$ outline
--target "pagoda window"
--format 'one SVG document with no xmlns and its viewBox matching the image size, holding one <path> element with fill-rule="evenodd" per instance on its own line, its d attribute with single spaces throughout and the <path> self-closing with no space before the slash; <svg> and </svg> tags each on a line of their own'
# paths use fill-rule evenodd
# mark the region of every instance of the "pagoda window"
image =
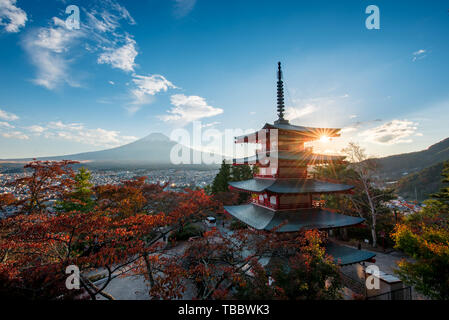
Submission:
<svg viewBox="0 0 449 320">
<path fill-rule="evenodd" d="M 270 202 L 272 205 L 276 205 L 277 203 L 277 197 L 275 196 L 271 196 L 270 198 Z"/>
</svg>

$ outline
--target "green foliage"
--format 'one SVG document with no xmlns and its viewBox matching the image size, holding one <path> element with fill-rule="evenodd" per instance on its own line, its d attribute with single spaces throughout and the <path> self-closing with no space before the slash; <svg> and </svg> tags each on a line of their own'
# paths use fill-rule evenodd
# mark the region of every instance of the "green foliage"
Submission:
<svg viewBox="0 0 449 320">
<path fill-rule="evenodd" d="M 449 208 L 448 206 L 449 196 L 447 187 L 443 187 L 438 193 L 434 195 L 435 199 L 431 200 L 425 201 L 425 207 L 420 212 L 416 212 L 406 217 L 403 224 L 397 226 L 394 236 L 396 247 L 404 252 L 415 260 L 414 262 L 403 261 L 399 264 L 399 268 L 397 272 L 403 281 L 414 286 L 416 290 L 431 298 L 449 300 Z M 443 172 L 443 183 L 449 183 L 449 163 L 446 163 Z"/>
<path fill-rule="evenodd" d="M 206 192 L 211 192 L 207 194 L 216 195 L 226 192 L 229 192 L 229 182 L 234 181 L 238 181 L 249 180 L 253 178 L 253 176 L 257 169 L 256 166 L 252 167 L 248 165 L 244 165 L 232 166 L 228 164 L 226 164 L 224 159 L 219 172 L 215 178 L 211 187 L 207 188 Z M 246 203 L 251 195 L 244 192 L 240 192 L 239 195 L 238 203 Z"/>
<path fill-rule="evenodd" d="M 400 179 L 397 183 L 395 187 L 399 195 L 409 200 L 413 200 L 422 201 L 430 197 L 432 193 L 436 192 L 442 187 L 442 183 L 440 180 L 440 175 L 442 171 L 444 166 L 443 162 L 437 164 L 414 173 L 408 175 Z"/>
<path fill-rule="evenodd" d="M 92 183 L 90 182 L 91 178 L 91 172 L 85 168 L 81 168 L 74 178 L 75 182 L 72 191 L 65 195 L 63 201 L 58 201 L 55 207 L 58 212 L 66 212 L 77 211 L 85 213 L 90 211 L 95 207 L 95 202 L 93 199 Z"/>
<path fill-rule="evenodd" d="M 446 208 L 446 210 L 448 209 L 449 205 L 449 187 L 448 185 L 441 187 L 440 191 L 430 196 L 435 199 L 436 199 L 442 203 Z M 448 161 L 444 163 L 444 167 L 441 174 L 443 178 L 442 181 L 443 184 L 448 184 L 449 182 L 449 161 Z"/>
<path fill-rule="evenodd" d="M 211 190 L 212 194 L 216 194 L 220 192 L 227 192 L 228 190 L 228 184 L 231 179 L 231 165 L 227 164 L 224 159 L 218 174 L 217 175 L 214 179 Z"/>
</svg>

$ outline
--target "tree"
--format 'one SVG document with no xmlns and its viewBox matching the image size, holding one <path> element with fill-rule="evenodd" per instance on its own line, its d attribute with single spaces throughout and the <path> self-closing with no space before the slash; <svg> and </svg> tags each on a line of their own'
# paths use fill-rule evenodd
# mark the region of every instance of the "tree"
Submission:
<svg viewBox="0 0 449 320">
<path fill-rule="evenodd" d="M 224 159 L 223 161 L 219 171 L 212 184 L 212 194 L 216 194 L 219 192 L 227 192 L 228 190 L 228 184 L 231 178 L 231 165 L 227 164 Z"/>
<path fill-rule="evenodd" d="M 373 159 L 369 159 L 362 148 L 354 143 L 350 143 L 348 147 L 343 150 L 348 156 L 349 163 L 337 164 L 330 164 L 327 166 L 317 168 L 317 173 L 319 177 L 346 183 L 355 187 L 352 192 L 338 198 L 330 196 L 327 204 L 344 212 L 356 214 L 365 219 L 370 228 L 373 248 L 377 246 L 377 240 L 378 220 L 380 216 L 385 223 L 388 220 L 394 221 L 387 216 L 392 214 L 389 209 L 384 204 L 395 198 L 393 189 L 376 187 L 376 180 L 377 164 Z"/>
<path fill-rule="evenodd" d="M 62 196 L 66 191 L 69 186 L 73 185 L 75 173 L 70 166 L 78 162 L 72 161 L 63 161 L 59 162 L 47 161 L 34 161 L 24 166 L 25 170 L 31 171 L 31 174 L 15 180 L 11 184 L 15 189 L 15 193 L 24 195 L 20 200 L 18 199 L 15 204 L 22 213 L 42 213 L 46 211 L 49 201 Z"/>
<path fill-rule="evenodd" d="M 235 296 L 240 299 L 285 299 L 294 300 L 341 299 L 340 290 L 342 286 L 338 266 L 335 265 L 331 257 L 326 255 L 323 245 L 325 239 L 322 234 L 315 230 L 311 230 L 303 233 L 296 237 L 297 245 L 296 250 L 287 254 L 278 255 L 274 256 L 268 267 L 268 271 L 260 266 L 258 263 L 253 263 L 252 276 L 246 277 L 246 281 L 242 282 L 238 288 Z"/>
<path fill-rule="evenodd" d="M 63 199 L 56 204 L 56 208 L 59 212 L 63 212 L 78 211 L 87 212 L 91 211 L 94 207 L 95 203 L 93 199 L 93 192 L 92 188 L 93 186 L 90 181 L 91 177 L 91 173 L 85 168 L 80 168 L 79 172 L 75 175 L 74 179 L 74 183 L 71 191 L 64 194 Z"/>
<path fill-rule="evenodd" d="M 215 203 L 201 191 L 186 190 L 180 193 L 163 191 L 165 186 L 145 184 L 145 177 L 123 182 L 119 185 L 96 186 L 92 195 L 86 171 L 80 172 L 77 180 L 66 162 L 43 163 L 35 161 L 31 167 L 33 171 L 27 179 L 21 179 L 20 189 L 23 193 L 25 201 L 21 201 L 29 211 L 25 210 L 14 216 L 0 221 L 0 294 L 31 299 L 75 298 L 81 293 L 68 291 L 65 285 L 67 266 L 75 265 L 79 268 L 81 285 L 88 297 L 95 299 L 99 294 L 109 299 L 113 298 L 104 291 L 115 277 L 130 274 L 124 271 L 143 266 L 151 270 L 149 255 L 165 251 L 164 247 L 159 240 L 172 231 L 178 229 L 189 220 L 201 219 Z M 98 288 L 86 275 L 93 270 L 104 272 L 107 280 Z M 54 212 L 47 211 L 50 207 L 44 206 L 44 201 L 56 200 L 61 204 L 59 209 Z M 95 204 L 92 210 L 87 210 L 86 204 L 78 199 L 90 200 L 90 194 Z"/>
<path fill-rule="evenodd" d="M 399 263 L 399 268 L 397 272 L 403 281 L 414 286 L 416 290 L 431 298 L 449 300 L 449 212 L 448 208 L 449 198 L 448 187 L 443 186 L 440 191 L 434 195 L 435 199 L 431 199 L 424 202 L 425 205 L 421 211 L 413 213 L 406 217 L 404 223 L 397 226 L 393 235 L 397 248 L 403 251 L 414 259 L 414 262 L 403 260 Z M 449 162 L 447 162 L 442 173 L 444 183 L 449 183 Z"/>
<path fill-rule="evenodd" d="M 195 287 L 193 299 L 304 299 L 339 298 L 340 278 L 338 272 L 338 268 L 329 257 L 325 255 L 322 245 L 322 235 L 317 231 L 285 235 L 274 232 L 257 231 L 248 229 L 234 231 L 232 235 L 215 230 L 207 233 L 205 237 L 192 242 L 185 251 L 177 255 L 156 259 L 163 262 L 158 265 L 158 273 L 155 280 L 158 285 L 154 286 L 150 292 L 151 297 L 170 299 L 182 297 L 189 287 Z M 274 266 L 284 271 L 270 271 L 259 262 L 267 259 L 271 261 L 281 261 Z M 274 280 L 275 285 L 269 285 L 269 273 Z M 302 289 L 298 290 L 298 284 Z"/>
</svg>

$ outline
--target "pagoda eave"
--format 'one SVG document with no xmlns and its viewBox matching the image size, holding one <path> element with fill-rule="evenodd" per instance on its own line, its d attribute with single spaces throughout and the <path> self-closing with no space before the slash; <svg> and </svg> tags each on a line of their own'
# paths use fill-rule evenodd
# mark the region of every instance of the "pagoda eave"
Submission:
<svg viewBox="0 0 449 320">
<path fill-rule="evenodd" d="M 275 194 L 320 194 L 343 193 L 349 192 L 355 187 L 350 185 L 330 183 L 329 182 L 311 179 L 303 179 L 299 180 L 295 179 L 285 179 L 283 180 L 279 179 L 275 180 L 271 179 L 253 179 L 249 180 L 229 183 L 230 188 L 240 191 L 254 193 L 260 193 L 267 192 Z"/>
<path fill-rule="evenodd" d="M 247 204 L 238 206 L 224 206 L 225 212 L 229 214 L 253 228 L 257 230 L 274 231 L 283 233 L 290 232 L 297 232 L 301 230 L 309 230 L 314 229 L 323 230 L 336 229 L 360 224 L 365 221 L 363 218 L 348 216 L 317 208 L 307 209 L 300 209 L 292 211 L 276 211 L 252 204 Z"/>
<path fill-rule="evenodd" d="M 272 160 L 276 161 L 282 161 L 283 166 L 293 167 L 300 166 L 328 164 L 330 163 L 339 164 L 343 163 L 346 157 L 345 156 L 331 155 L 318 154 L 301 152 L 296 153 L 288 152 L 268 152 L 266 153 L 259 153 L 253 156 L 237 159 L 233 159 L 233 165 L 250 165 L 269 166 Z"/>
</svg>

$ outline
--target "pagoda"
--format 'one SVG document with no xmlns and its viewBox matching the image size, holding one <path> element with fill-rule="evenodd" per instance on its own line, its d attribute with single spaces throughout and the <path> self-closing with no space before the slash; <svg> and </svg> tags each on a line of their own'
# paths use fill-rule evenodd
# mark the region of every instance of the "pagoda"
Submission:
<svg viewBox="0 0 449 320">
<path fill-rule="evenodd" d="M 306 143 L 324 138 L 340 137 L 340 129 L 332 128 L 315 128 L 292 125 L 284 116 L 285 111 L 283 83 L 281 65 L 279 61 L 277 76 L 277 108 L 278 120 L 271 124 L 267 123 L 260 131 L 235 138 L 235 143 L 256 143 L 259 147 L 254 156 L 241 159 L 233 159 L 233 165 L 240 165 L 244 164 L 255 165 L 259 168 L 253 179 L 249 180 L 229 183 L 230 189 L 251 194 L 250 203 L 242 205 L 224 207 L 226 212 L 254 229 L 278 232 L 297 232 L 303 230 L 317 229 L 326 231 L 363 224 L 364 219 L 357 217 L 343 215 L 323 208 L 323 202 L 315 199 L 319 199 L 320 195 L 346 193 L 350 192 L 354 187 L 349 185 L 315 179 L 309 170 L 314 166 L 335 163 L 341 163 L 346 158 L 342 156 L 314 154 L 312 148 L 306 146 Z M 376 255 L 369 252 L 335 244 L 329 240 L 326 246 L 326 251 L 341 265 L 347 265 L 371 260 Z"/>
</svg>

